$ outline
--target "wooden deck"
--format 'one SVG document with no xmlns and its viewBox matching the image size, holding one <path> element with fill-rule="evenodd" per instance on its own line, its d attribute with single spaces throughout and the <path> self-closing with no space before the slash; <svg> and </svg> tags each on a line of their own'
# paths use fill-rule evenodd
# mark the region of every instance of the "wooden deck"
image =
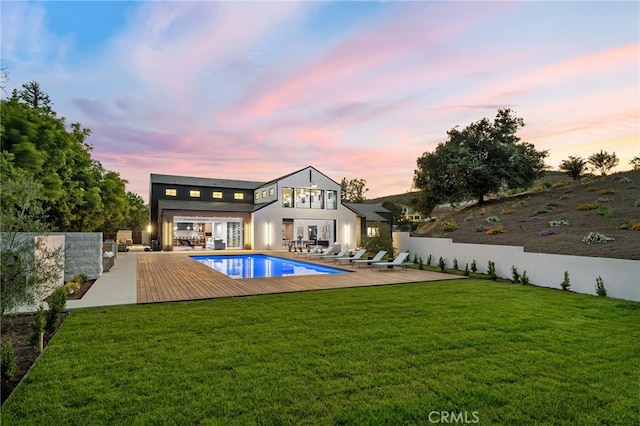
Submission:
<svg viewBox="0 0 640 426">
<path fill-rule="evenodd" d="M 233 279 L 189 258 L 190 255 L 223 254 L 219 252 L 205 251 L 189 251 L 185 252 L 138 254 L 137 259 L 137 303 L 148 303 L 205 299 L 314 290 L 380 285 L 453 279 L 461 277 L 452 275 L 407 268 L 372 270 L 367 267 L 355 268 L 345 265 L 339 266 L 350 273 L 331 275 L 294 276 L 273 278 Z M 269 252 L 269 254 L 281 257 L 292 257 L 292 253 L 285 251 Z M 339 267 L 330 262 L 324 265 Z M 224 254 L 232 254 L 225 250 Z"/>
</svg>

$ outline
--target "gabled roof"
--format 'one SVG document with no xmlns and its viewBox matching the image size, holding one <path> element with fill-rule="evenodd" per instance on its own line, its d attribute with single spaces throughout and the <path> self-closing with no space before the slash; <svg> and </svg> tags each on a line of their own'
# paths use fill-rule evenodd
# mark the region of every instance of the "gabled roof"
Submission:
<svg viewBox="0 0 640 426">
<path fill-rule="evenodd" d="M 349 203 L 343 203 L 345 206 L 355 212 L 358 216 L 363 217 L 368 221 L 388 222 L 387 218 L 386 218 L 378 213 L 389 213 L 391 212 L 380 204 Z"/>
<path fill-rule="evenodd" d="M 254 190 L 263 185 L 263 182 L 226 179 L 191 177 L 156 174 L 151 174 L 150 180 L 152 184 L 156 183 L 174 185 L 201 186 L 210 187 L 226 188 L 241 189 L 249 189 Z"/>
<path fill-rule="evenodd" d="M 306 166 L 306 167 L 279 177 L 270 181 L 261 184 L 261 186 L 265 186 L 268 185 L 273 184 L 283 179 L 301 172 L 308 169 L 312 169 L 313 170 L 317 173 L 323 176 L 329 180 L 337 184 L 339 184 L 323 173 L 317 170 L 315 167 L 311 166 Z"/>
</svg>

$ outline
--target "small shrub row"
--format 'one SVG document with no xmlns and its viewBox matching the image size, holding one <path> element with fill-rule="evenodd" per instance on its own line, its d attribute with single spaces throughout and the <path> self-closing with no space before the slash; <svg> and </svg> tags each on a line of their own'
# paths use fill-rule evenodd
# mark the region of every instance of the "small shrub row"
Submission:
<svg viewBox="0 0 640 426">
<path fill-rule="evenodd" d="M 640 231 L 640 222 L 639 222 L 634 219 L 629 222 L 617 226 L 617 229 L 622 230 Z"/>
<path fill-rule="evenodd" d="M 599 191 L 598 193 L 601 194 L 605 195 L 606 194 L 615 194 L 617 191 L 614 189 L 608 188 L 610 189 L 604 189 Z"/>
<path fill-rule="evenodd" d="M 576 209 L 578 210 L 582 210 L 582 211 L 598 209 L 601 205 L 600 203 L 594 202 L 592 203 L 586 203 L 578 205 Z"/>
<path fill-rule="evenodd" d="M 517 212 L 517 210 L 515 209 L 505 209 L 500 213 L 503 215 L 513 214 Z"/>
<path fill-rule="evenodd" d="M 486 231 L 485 234 L 488 235 L 493 235 L 506 233 L 508 232 L 507 229 L 503 228 L 502 226 L 498 226 L 498 227 L 493 228 Z"/>
<path fill-rule="evenodd" d="M 454 221 L 446 221 L 442 223 L 441 228 L 442 228 L 444 232 L 452 232 L 458 229 L 458 224 Z"/>
<path fill-rule="evenodd" d="M 561 182 L 557 182 L 552 185 L 553 188 L 557 188 L 562 187 L 568 184 L 567 183 L 566 181 L 559 181 Z"/>
</svg>

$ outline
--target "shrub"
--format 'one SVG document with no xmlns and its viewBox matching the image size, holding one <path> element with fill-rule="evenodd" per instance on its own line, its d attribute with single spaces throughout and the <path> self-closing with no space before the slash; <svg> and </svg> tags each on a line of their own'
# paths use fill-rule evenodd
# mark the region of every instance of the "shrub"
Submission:
<svg viewBox="0 0 640 426">
<path fill-rule="evenodd" d="M 606 203 L 610 201 L 609 198 L 605 197 L 600 197 L 595 201 L 598 203 Z"/>
<path fill-rule="evenodd" d="M 51 295 L 48 302 L 49 306 L 49 310 L 47 316 L 46 327 L 48 331 L 53 331 L 59 327 L 61 320 L 61 315 L 65 308 L 66 304 L 66 289 L 63 287 L 57 287 Z"/>
<path fill-rule="evenodd" d="M 611 217 L 613 214 L 613 208 L 612 210 L 609 206 L 603 205 L 602 205 L 598 208 L 599 214 L 606 216 L 604 217 Z"/>
<path fill-rule="evenodd" d="M 521 281 L 522 285 L 529 285 L 530 283 L 529 277 L 527 275 L 526 270 L 522 272 Z"/>
<path fill-rule="evenodd" d="M 424 265 L 422 259 L 422 257 L 419 258 L 418 269 L 420 270 L 424 270 Z"/>
<path fill-rule="evenodd" d="M 580 179 L 580 183 L 584 185 L 590 184 L 593 180 L 591 177 L 585 176 Z"/>
<path fill-rule="evenodd" d="M 634 198 L 633 204 L 632 202 L 633 207 L 640 207 L 640 197 L 638 197 Z"/>
<path fill-rule="evenodd" d="M 0 347 L 0 374 L 3 380 L 12 380 L 18 371 L 18 367 L 17 365 L 12 343 L 9 339 L 1 342 Z"/>
<path fill-rule="evenodd" d="M 515 266 L 512 266 L 512 279 L 513 283 L 517 283 L 520 282 L 521 275 L 520 274 Z"/>
<path fill-rule="evenodd" d="M 472 221 L 476 219 L 476 216 L 472 213 L 470 213 L 470 214 L 466 216 L 464 220 L 466 221 L 464 222 L 467 222 Z"/>
<path fill-rule="evenodd" d="M 440 267 L 441 272 L 445 272 L 446 266 L 446 260 L 442 257 L 440 257 L 438 263 L 439 269 Z"/>
<path fill-rule="evenodd" d="M 486 218 L 486 222 L 491 223 L 495 223 L 500 222 L 500 218 L 499 218 L 496 216 L 490 216 Z"/>
<path fill-rule="evenodd" d="M 549 222 L 549 225 L 552 227 L 568 226 L 571 224 L 567 221 L 562 219 L 557 219 Z"/>
<path fill-rule="evenodd" d="M 602 195 L 609 194 L 615 194 L 617 191 L 613 189 L 609 188 L 610 189 L 604 189 L 599 191 L 599 194 L 604 194 Z"/>
<path fill-rule="evenodd" d="M 517 210 L 515 209 L 504 209 L 506 210 L 502 210 L 501 214 L 504 215 L 512 214 L 517 212 Z"/>
<path fill-rule="evenodd" d="M 630 178 L 626 177 L 623 177 L 619 179 L 619 183 L 628 184 L 628 183 L 632 183 L 632 180 Z"/>
<path fill-rule="evenodd" d="M 477 260 L 473 259 L 471 264 L 471 268 L 470 268 L 472 272 L 476 273 L 477 271 L 477 266 L 476 261 Z"/>
<path fill-rule="evenodd" d="M 470 276 L 470 271 L 468 262 L 467 264 L 466 262 L 464 272 L 464 276 Z"/>
<path fill-rule="evenodd" d="M 545 230 L 537 233 L 538 236 L 540 237 L 544 237 L 554 235 L 558 234 L 557 233 L 557 232 L 553 230 Z"/>
<path fill-rule="evenodd" d="M 592 202 L 594 203 L 588 203 L 582 204 L 577 206 L 577 210 L 591 210 L 598 209 L 600 206 L 600 204 L 596 202 Z"/>
<path fill-rule="evenodd" d="M 590 186 L 586 188 L 587 191 L 592 192 L 599 191 L 600 189 L 596 187 Z"/>
<path fill-rule="evenodd" d="M 607 291 L 602 279 L 599 275 L 596 280 L 595 291 L 596 289 L 596 294 L 599 296 L 607 296 Z"/>
<path fill-rule="evenodd" d="M 538 216 L 532 218 L 528 221 L 535 222 L 541 222 L 546 220 L 546 217 Z"/>
<path fill-rule="evenodd" d="M 628 223 L 624 223 L 617 226 L 618 231 L 619 230 L 625 230 L 640 231 L 640 222 L 638 222 L 634 219 Z"/>
<path fill-rule="evenodd" d="M 70 281 L 64 285 L 64 287 L 68 295 L 72 294 L 76 291 L 80 289 L 81 285 L 81 283 L 76 281 Z"/>
<path fill-rule="evenodd" d="M 597 232 L 590 232 L 588 235 L 583 238 L 583 242 L 586 242 L 587 244 L 604 243 L 615 240 L 615 238 L 610 237 L 606 237 L 606 236 Z"/>
<path fill-rule="evenodd" d="M 427 259 L 427 266 L 430 266 L 432 262 L 432 255 L 430 254 Z"/>
<path fill-rule="evenodd" d="M 459 270 L 459 266 L 458 263 L 457 258 L 454 258 L 453 263 L 453 267 L 455 270 Z"/>
<path fill-rule="evenodd" d="M 413 262 L 414 264 L 418 264 L 418 258 L 417 254 L 418 253 L 414 254 Z"/>
<path fill-rule="evenodd" d="M 72 279 L 73 282 L 83 283 L 89 280 L 89 279 L 88 275 L 84 274 L 77 274 L 79 275 L 75 275 Z"/>
<path fill-rule="evenodd" d="M 489 276 L 491 280 L 496 281 L 497 279 L 496 269 L 495 266 L 495 262 L 491 261 L 488 261 L 487 273 Z"/>
<path fill-rule="evenodd" d="M 486 235 L 493 235 L 500 234 L 508 232 L 508 231 L 501 226 L 498 226 L 498 227 L 490 229 L 484 233 L 486 233 Z"/>
<path fill-rule="evenodd" d="M 454 221 L 444 221 L 441 226 L 444 232 L 452 232 L 458 229 L 458 224 Z"/>
<path fill-rule="evenodd" d="M 544 190 L 546 188 L 542 185 L 537 185 L 531 188 L 532 192 L 540 192 Z"/>
<path fill-rule="evenodd" d="M 41 335 L 44 331 L 46 323 L 46 316 L 45 311 L 43 306 L 39 306 L 34 319 L 30 326 L 31 330 L 31 334 L 29 338 L 29 345 L 35 346 L 39 344 Z"/>
<path fill-rule="evenodd" d="M 564 290 L 569 290 L 570 286 L 570 280 L 568 271 L 564 271 L 564 278 L 560 285 L 563 291 Z"/>
<path fill-rule="evenodd" d="M 552 185 L 553 188 L 556 188 L 565 186 L 568 183 L 565 181 L 560 181 L 562 182 L 557 182 Z"/>
<path fill-rule="evenodd" d="M 480 225 L 479 225 L 474 228 L 474 230 L 477 232 L 485 232 L 489 229 L 484 226 Z"/>
</svg>

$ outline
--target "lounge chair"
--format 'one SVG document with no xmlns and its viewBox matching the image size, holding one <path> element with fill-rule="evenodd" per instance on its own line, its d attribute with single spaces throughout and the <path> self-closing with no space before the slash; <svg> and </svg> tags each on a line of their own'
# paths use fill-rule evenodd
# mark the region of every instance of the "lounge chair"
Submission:
<svg viewBox="0 0 640 426">
<path fill-rule="evenodd" d="M 353 260 L 356 260 L 361 259 L 364 254 L 366 253 L 366 249 L 361 249 L 352 256 L 348 256 L 338 257 L 334 258 L 334 263 L 338 263 L 339 264 L 343 262 L 344 261 L 349 261 L 350 264 Z"/>
<path fill-rule="evenodd" d="M 305 252 L 306 258 L 311 259 L 318 258 L 319 256 L 335 254 L 339 252 L 340 250 L 340 245 L 333 245 L 328 247 L 325 251 L 321 252 L 311 253 L 306 253 Z"/>
<path fill-rule="evenodd" d="M 320 251 L 321 247 L 322 246 L 316 245 L 310 248 L 312 249 L 308 252 L 304 252 L 300 251 L 301 252 L 294 251 L 293 257 L 305 256 L 310 254 L 314 254 L 316 253 L 320 254 L 319 249 Z"/>
<path fill-rule="evenodd" d="M 190 240 L 186 239 L 178 239 L 178 243 L 179 242 L 181 246 L 187 246 L 193 248 L 191 249 L 195 249 L 195 247 L 191 242 Z"/>
<path fill-rule="evenodd" d="M 342 249 L 336 254 L 329 254 L 321 255 L 317 257 L 320 261 L 331 260 L 335 259 L 339 257 L 344 257 L 350 249 L 346 247 Z"/>
<path fill-rule="evenodd" d="M 398 255 L 392 262 L 376 262 L 371 264 L 371 269 L 376 268 L 379 270 L 384 267 L 391 267 L 392 270 L 396 266 L 401 266 L 405 267 L 406 265 L 405 261 L 409 254 L 408 252 L 403 252 Z"/>
<path fill-rule="evenodd" d="M 380 251 L 371 259 L 360 259 L 354 260 L 351 262 L 352 266 L 353 266 L 357 265 L 359 268 L 361 264 L 367 266 L 373 263 L 381 261 L 384 256 L 387 252 L 388 251 Z"/>
</svg>

